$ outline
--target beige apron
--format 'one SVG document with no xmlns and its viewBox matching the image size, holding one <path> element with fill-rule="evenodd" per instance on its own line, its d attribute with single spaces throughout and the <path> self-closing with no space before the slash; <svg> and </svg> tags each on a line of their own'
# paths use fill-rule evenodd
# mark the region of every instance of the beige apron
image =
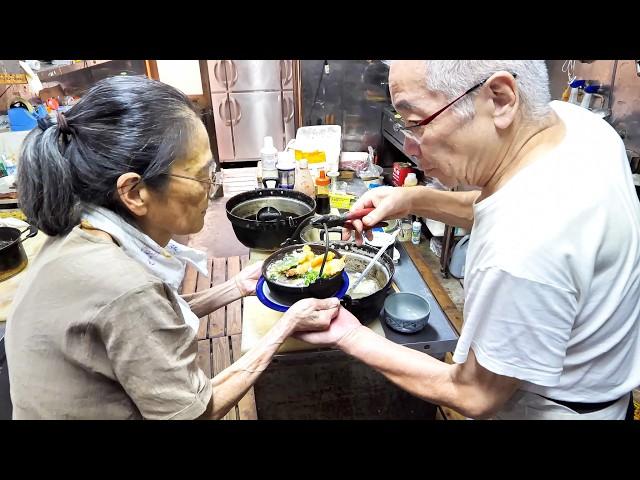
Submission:
<svg viewBox="0 0 640 480">
<path fill-rule="evenodd" d="M 500 420 L 624 420 L 627 411 L 629 400 L 629 394 L 625 395 L 613 404 L 603 409 L 589 413 L 580 414 L 569 408 L 563 405 L 558 404 L 539 395 L 527 391 L 519 390 L 513 396 L 493 418 Z"/>
</svg>

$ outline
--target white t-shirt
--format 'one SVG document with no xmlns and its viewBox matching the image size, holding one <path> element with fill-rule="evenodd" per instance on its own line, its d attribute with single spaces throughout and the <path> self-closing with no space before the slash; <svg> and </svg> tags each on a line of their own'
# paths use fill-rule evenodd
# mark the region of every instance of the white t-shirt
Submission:
<svg viewBox="0 0 640 480">
<path fill-rule="evenodd" d="M 520 171 L 499 190 L 474 206 L 475 219 L 466 259 L 464 326 L 453 358 L 456 363 L 464 363 L 471 347 L 482 366 L 495 373 L 524 380 L 522 389 L 554 399 L 588 403 L 608 401 L 622 396 L 640 384 L 640 209 L 623 143 L 613 128 L 600 118 L 579 106 L 555 101 L 550 104 L 566 126 L 566 136 L 557 147 Z"/>
</svg>

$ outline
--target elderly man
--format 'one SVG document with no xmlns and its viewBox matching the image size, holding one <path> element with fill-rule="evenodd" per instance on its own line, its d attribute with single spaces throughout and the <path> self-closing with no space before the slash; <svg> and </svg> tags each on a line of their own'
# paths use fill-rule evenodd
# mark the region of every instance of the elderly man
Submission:
<svg viewBox="0 0 640 480">
<path fill-rule="evenodd" d="M 625 419 L 632 408 L 630 391 L 640 383 L 640 210 L 622 140 L 606 122 L 582 107 L 550 100 L 547 71 L 543 61 L 396 61 L 390 70 L 390 89 L 395 109 L 404 117 L 405 151 L 415 157 L 419 169 L 449 186 L 460 186 L 465 192 L 443 192 L 423 187 L 374 189 L 361 198 L 354 208 L 376 207 L 363 223 L 371 226 L 381 220 L 413 214 L 472 229 L 466 264 L 464 326 L 451 365 L 410 349 L 393 344 L 364 327 L 343 308 L 326 332 L 302 333 L 298 338 L 317 344 L 334 345 L 377 370 L 405 390 L 428 401 L 450 407 L 472 418 L 527 419 Z"/>
</svg>

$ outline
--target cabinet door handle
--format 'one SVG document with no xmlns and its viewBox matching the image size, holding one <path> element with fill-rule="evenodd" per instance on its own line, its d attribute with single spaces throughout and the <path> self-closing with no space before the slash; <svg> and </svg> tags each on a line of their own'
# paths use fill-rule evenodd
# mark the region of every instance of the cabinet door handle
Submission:
<svg viewBox="0 0 640 480">
<path fill-rule="evenodd" d="M 213 72 L 215 80 L 220 84 L 225 85 L 225 81 L 220 79 L 219 69 L 222 64 L 221 61 L 217 60 L 214 64 Z"/>
<path fill-rule="evenodd" d="M 228 84 L 229 88 L 233 87 L 236 83 L 238 78 L 238 72 L 237 68 L 235 64 L 232 60 L 226 60 L 227 63 L 228 61 L 229 68 L 228 72 L 231 72 L 231 80 L 229 80 Z"/>
<path fill-rule="evenodd" d="M 237 125 L 241 119 L 242 118 L 242 114 L 239 102 L 235 98 L 231 98 L 231 102 L 234 107 L 235 112 L 232 115 L 232 125 Z"/>
<path fill-rule="evenodd" d="M 231 126 L 231 122 L 225 114 L 225 109 L 229 107 L 229 102 L 228 98 L 219 104 L 218 108 L 221 119 L 223 120 L 226 126 Z"/>
<path fill-rule="evenodd" d="M 295 113 L 294 103 L 293 100 L 287 97 L 286 100 L 288 114 L 286 118 L 286 122 L 287 122 L 291 121 Z"/>
<path fill-rule="evenodd" d="M 289 83 L 292 79 L 292 69 L 293 71 L 292 65 L 292 61 L 290 60 L 284 60 L 286 75 L 284 83 L 285 84 Z"/>
</svg>

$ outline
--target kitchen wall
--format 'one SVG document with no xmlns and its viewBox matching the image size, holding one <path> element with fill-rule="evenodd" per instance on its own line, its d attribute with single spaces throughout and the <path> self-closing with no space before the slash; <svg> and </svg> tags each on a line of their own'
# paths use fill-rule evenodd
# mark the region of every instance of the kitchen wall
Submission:
<svg viewBox="0 0 640 480">
<path fill-rule="evenodd" d="M 613 82 L 612 101 L 606 106 L 611 108 L 612 112 L 609 122 L 622 136 L 630 157 L 640 156 L 640 78 L 636 72 L 635 60 L 595 60 L 588 63 L 576 61 L 574 74 L 578 79 L 593 80 L 598 82 L 606 87 L 605 93 L 609 91 Z M 567 74 L 561 70 L 565 60 L 552 60 L 547 62 L 551 86 L 551 94 L 553 99 L 560 99 L 567 84 Z"/>
<path fill-rule="evenodd" d="M 156 60 L 159 79 L 164 83 L 168 84 L 180 90 L 187 95 L 203 95 L 202 81 L 199 60 Z"/>
<path fill-rule="evenodd" d="M 388 89 L 388 66 L 379 60 L 328 60 L 330 71 L 328 75 L 323 72 L 323 60 L 301 60 L 303 125 L 332 124 L 341 125 L 343 140 L 342 151 L 366 151 L 368 145 L 378 148 L 382 141 L 380 130 L 382 108 L 389 104 Z"/>
</svg>

